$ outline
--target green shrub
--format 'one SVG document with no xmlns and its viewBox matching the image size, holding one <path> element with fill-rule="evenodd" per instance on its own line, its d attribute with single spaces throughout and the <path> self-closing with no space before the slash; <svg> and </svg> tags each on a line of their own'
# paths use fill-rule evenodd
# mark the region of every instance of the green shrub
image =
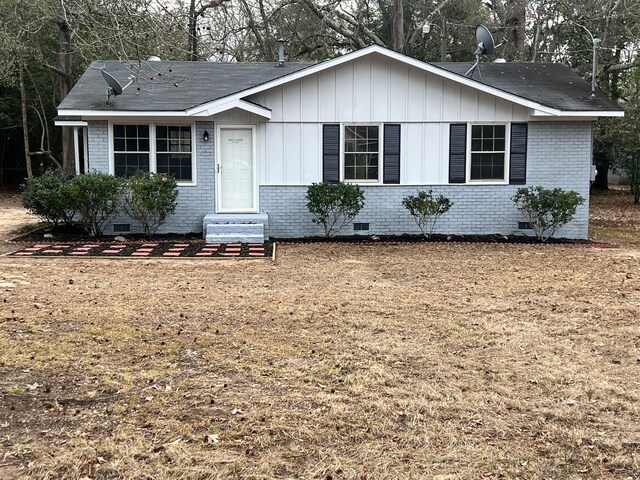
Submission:
<svg viewBox="0 0 640 480">
<path fill-rule="evenodd" d="M 554 235 L 559 227 L 571 221 L 575 215 L 578 206 L 584 203 L 585 199 L 574 191 L 566 191 L 560 188 L 546 189 L 540 186 L 519 188 L 516 193 L 511 199 L 515 202 L 518 209 L 526 213 L 530 224 L 536 236 L 542 243 Z"/>
<path fill-rule="evenodd" d="M 174 213 L 177 205 L 176 199 L 178 195 L 177 184 L 174 178 L 164 174 L 138 172 L 127 180 L 122 201 L 122 206 L 125 213 L 140 223 L 145 235 L 154 234 L 160 226 L 166 222 L 167 217 Z"/>
<path fill-rule="evenodd" d="M 60 224 L 71 225 L 75 212 L 74 208 L 70 201 L 70 197 L 67 190 L 70 182 L 73 176 L 59 170 L 55 171 L 47 171 L 41 176 L 29 178 L 22 186 L 22 201 L 24 206 L 32 213 L 36 215 L 56 229 Z"/>
<path fill-rule="evenodd" d="M 68 194 L 70 195 L 72 204 L 81 216 L 80 222 L 87 233 L 93 236 L 103 235 L 103 230 L 106 225 L 119 211 L 124 182 L 121 178 L 101 172 L 93 172 L 74 177 L 68 186 Z"/>
<path fill-rule="evenodd" d="M 402 201 L 402 205 L 407 209 L 414 219 L 424 236 L 428 238 L 433 232 L 437 221 L 444 213 L 448 212 L 453 204 L 449 199 L 441 195 L 434 197 L 431 190 L 427 191 L 419 191 L 416 196 L 412 195 L 405 197 Z"/>
<path fill-rule="evenodd" d="M 329 238 L 334 236 L 358 214 L 364 205 L 364 193 L 360 187 L 353 184 L 341 182 L 336 183 L 323 182 L 319 183 L 314 183 L 308 187 L 307 196 L 307 207 L 314 216 L 313 222 L 324 226 L 325 236 Z"/>
</svg>

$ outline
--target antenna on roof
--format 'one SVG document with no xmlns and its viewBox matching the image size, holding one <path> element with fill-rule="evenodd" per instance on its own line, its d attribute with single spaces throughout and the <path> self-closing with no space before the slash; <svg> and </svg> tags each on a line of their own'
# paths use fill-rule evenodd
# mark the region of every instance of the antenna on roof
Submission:
<svg viewBox="0 0 640 480">
<path fill-rule="evenodd" d="M 106 99 L 105 104 L 110 106 L 111 97 L 118 96 L 122 94 L 124 90 L 134 82 L 136 77 L 132 75 L 129 78 L 129 82 L 123 87 L 118 80 L 110 74 L 104 70 L 101 70 L 102 75 L 108 86 L 106 94 Z"/>
<path fill-rule="evenodd" d="M 477 48 L 475 52 L 476 60 L 475 64 L 465 73 L 465 76 L 472 77 L 475 70 L 477 69 L 481 80 L 482 78 L 481 73 L 479 68 L 480 60 L 483 55 L 491 56 L 496 48 L 506 44 L 507 40 L 505 36 L 500 44 L 496 45 L 495 44 L 493 37 L 487 27 L 482 25 L 478 25 L 475 30 L 475 36 Z"/>
</svg>

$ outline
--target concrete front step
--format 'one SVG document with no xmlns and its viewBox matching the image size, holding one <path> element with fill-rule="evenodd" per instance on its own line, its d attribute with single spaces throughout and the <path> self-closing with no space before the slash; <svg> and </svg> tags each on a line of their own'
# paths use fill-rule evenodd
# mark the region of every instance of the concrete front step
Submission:
<svg viewBox="0 0 640 480">
<path fill-rule="evenodd" d="M 263 243 L 265 239 L 264 236 L 264 224 L 260 223 L 252 224 L 207 224 L 205 239 L 206 243 Z"/>
<path fill-rule="evenodd" d="M 203 229 L 206 243 L 262 243 L 268 238 L 265 227 L 268 225 L 268 214 L 207 214 L 203 220 Z"/>
</svg>

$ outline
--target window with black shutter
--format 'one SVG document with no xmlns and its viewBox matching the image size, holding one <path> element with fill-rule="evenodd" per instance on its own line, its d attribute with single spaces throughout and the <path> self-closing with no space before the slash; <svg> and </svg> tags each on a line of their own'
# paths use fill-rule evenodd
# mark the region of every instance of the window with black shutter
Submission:
<svg viewBox="0 0 640 480">
<path fill-rule="evenodd" d="M 401 124 L 367 125 L 354 125 L 324 124 L 323 129 L 322 149 L 323 171 L 323 181 L 332 182 L 344 181 L 368 183 L 376 183 L 381 181 L 386 184 L 400 184 L 400 144 Z"/>
</svg>

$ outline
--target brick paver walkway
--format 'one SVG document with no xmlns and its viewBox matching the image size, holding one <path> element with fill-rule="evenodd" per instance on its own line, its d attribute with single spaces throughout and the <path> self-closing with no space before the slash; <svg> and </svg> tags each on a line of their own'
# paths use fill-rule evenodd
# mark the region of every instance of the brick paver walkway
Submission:
<svg viewBox="0 0 640 480">
<path fill-rule="evenodd" d="M 24 248 L 10 254 L 16 256 L 31 256 L 48 257 L 71 256 L 79 257 L 88 256 L 113 257 L 137 257 L 141 258 L 150 257 L 192 257 L 196 258 L 219 257 L 234 257 L 257 258 L 271 256 L 270 245 L 266 244 L 240 243 L 216 244 L 190 243 L 141 243 L 53 243 L 49 244 L 43 243 Z"/>
</svg>

